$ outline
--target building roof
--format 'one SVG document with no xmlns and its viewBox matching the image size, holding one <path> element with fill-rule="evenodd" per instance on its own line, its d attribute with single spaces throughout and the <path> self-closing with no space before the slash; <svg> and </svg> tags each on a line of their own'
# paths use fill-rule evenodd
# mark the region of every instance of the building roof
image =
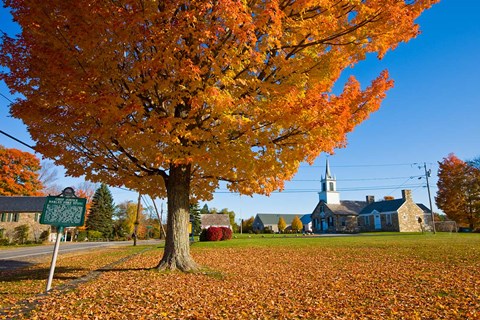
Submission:
<svg viewBox="0 0 480 320">
<path fill-rule="evenodd" d="M 431 210 L 423 204 L 421 203 L 416 203 L 418 207 L 420 207 L 424 213 L 431 213 Z"/>
<path fill-rule="evenodd" d="M 374 202 L 368 205 L 362 210 L 361 210 L 360 214 L 367 214 L 372 212 L 375 210 L 379 212 L 393 212 L 398 211 L 399 208 L 404 204 L 406 200 L 402 198 L 398 199 L 382 201 Z"/>
<path fill-rule="evenodd" d="M 301 217 L 300 218 L 301 221 L 303 225 L 306 225 L 312 222 L 312 218 L 311 214 L 306 214 Z"/>
<path fill-rule="evenodd" d="M 257 214 L 257 217 L 261 220 L 264 225 L 277 225 L 280 218 L 281 216 L 285 221 L 288 226 L 289 225 L 291 224 L 295 216 L 296 216 L 301 219 L 306 215 L 302 214 L 283 214 L 270 213 L 266 214 Z"/>
<path fill-rule="evenodd" d="M 342 215 L 347 216 L 358 215 L 359 213 L 367 204 L 365 201 L 361 201 L 347 200 L 340 201 L 340 204 L 329 204 L 321 200 L 317 205 L 313 212 L 314 213 L 320 213 L 320 209 L 322 205 L 332 212 L 335 215 Z"/>
<path fill-rule="evenodd" d="M 358 215 L 361 210 L 365 207 L 367 203 L 363 201 L 343 200 L 345 201 L 340 201 L 340 204 L 326 204 L 328 208 L 334 212 L 335 214 L 342 215 Z"/>
<path fill-rule="evenodd" d="M 200 216 L 202 228 L 204 226 L 223 226 L 230 227 L 230 219 L 228 214 L 201 214 Z"/>
<path fill-rule="evenodd" d="M 0 196 L 0 212 L 6 212 L 13 213 L 18 212 L 22 213 L 33 212 L 42 212 L 47 197 L 22 196 Z"/>
</svg>

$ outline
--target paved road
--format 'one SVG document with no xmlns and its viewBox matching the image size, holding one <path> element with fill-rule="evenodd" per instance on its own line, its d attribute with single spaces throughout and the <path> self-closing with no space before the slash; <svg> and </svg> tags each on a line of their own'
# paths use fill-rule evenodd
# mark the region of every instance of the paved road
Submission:
<svg viewBox="0 0 480 320">
<path fill-rule="evenodd" d="M 0 270 L 22 267 L 30 265 L 38 262 L 39 258 L 44 259 L 53 254 L 54 244 L 50 244 L 48 245 L 30 247 L 23 247 L 8 249 L 4 249 L 0 250 Z M 109 242 L 61 242 L 59 249 L 59 254 L 104 247 L 115 246 L 133 245 L 133 241 L 113 241 Z M 147 241 L 139 241 L 138 245 L 161 243 L 157 240 L 149 240 Z"/>
</svg>

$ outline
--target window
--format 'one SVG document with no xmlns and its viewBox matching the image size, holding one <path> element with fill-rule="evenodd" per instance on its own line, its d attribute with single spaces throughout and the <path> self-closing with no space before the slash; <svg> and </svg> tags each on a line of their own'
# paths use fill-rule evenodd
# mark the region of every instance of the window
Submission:
<svg viewBox="0 0 480 320">
<path fill-rule="evenodd" d="M 365 226 L 369 226 L 370 224 L 370 217 L 369 216 L 365 216 L 364 218 Z"/>
<path fill-rule="evenodd" d="M 3 222 L 17 222 L 19 221 L 20 215 L 19 213 L 1 213 L 0 216 L 0 221 Z"/>
<path fill-rule="evenodd" d="M 334 225 L 334 221 L 333 217 L 329 216 L 331 217 L 328 217 L 327 222 L 329 227 L 333 227 Z"/>
<path fill-rule="evenodd" d="M 344 217 L 342 217 L 341 222 L 341 226 L 346 226 L 346 218 Z"/>
<path fill-rule="evenodd" d="M 392 216 L 391 214 L 386 214 L 385 216 L 387 226 L 388 225 L 392 225 Z"/>
<path fill-rule="evenodd" d="M 328 191 L 334 191 L 334 183 L 332 182 L 329 183 L 330 190 Z"/>
</svg>

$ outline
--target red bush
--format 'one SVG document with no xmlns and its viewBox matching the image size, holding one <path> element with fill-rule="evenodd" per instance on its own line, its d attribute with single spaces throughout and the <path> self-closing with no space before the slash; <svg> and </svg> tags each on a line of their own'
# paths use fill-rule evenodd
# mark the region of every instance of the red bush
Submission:
<svg viewBox="0 0 480 320">
<path fill-rule="evenodd" d="M 222 240 L 223 234 L 222 229 L 218 227 L 211 227 L 207 229 L 207 232 L 206 237 L 207 241 L 218 241 Z"/>
<path fill-rule="evenodd" d="M 222 233 L 222 239 L 220 240 L 228 240 L 232 239 L 232 237 L 233 233 L 231 229 L 227 227 L 221 227 Z"/>
</svg>

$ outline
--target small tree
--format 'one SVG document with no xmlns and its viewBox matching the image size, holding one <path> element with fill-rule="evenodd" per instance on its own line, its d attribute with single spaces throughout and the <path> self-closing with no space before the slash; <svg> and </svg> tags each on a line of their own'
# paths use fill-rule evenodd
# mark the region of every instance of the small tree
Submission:
<svg viewBox="0 0 480 320">
<path fill-rule="evenodd" d="M 254 218 L 253 216 L 248 219 L 244 220 L 242 220 L 242 232 L 245 233 L 252 232 L 253 230 L 253 226 Z"/>
<path fill-rule="evenodd" d="M 24 224 L 16 227 L 15 226 L 14 233 L 14 242 L 23 244 L 28 240 L 29 226 Z"/>
<path fill-rule="evenodd" d="M 101 184 L 100 188 L 97 189 L 93 197 L 92 206 L 86 222 L 86 226 L 87 230 L 91 230 L 101 232 L 104 237 L 111 237 L 113 230 L 113 221 L 112 219 L 114 211 L 114 207 L 113 198 L 108 188 L 105 184 Z"/>
<path fill-rule="evenodd" d="M 298 216 L 295 216 L 292 222 L 291 226 L 293 231 L 295 232 L 299 232 L 303 228 L 303 224 Z"/>
<path fill-rule="evenodd" d="M 238 226 L 236 222 L 235 221 L 235 212 L 227 209 L 226 207 L 219 212 L 221 214 L 228 214 L 230 222 L 231 227 L 233 231 L 237 230 L 238 228 Z"/>
<path fill-rule="evenodd" d="M 287 226 L 287 225 L 284 219 L 282 218 L 284 217 L 280 217 L 278 223 L 278 228 L 279 232 L 282 232 L 283 233 Z"/>
</svg>

